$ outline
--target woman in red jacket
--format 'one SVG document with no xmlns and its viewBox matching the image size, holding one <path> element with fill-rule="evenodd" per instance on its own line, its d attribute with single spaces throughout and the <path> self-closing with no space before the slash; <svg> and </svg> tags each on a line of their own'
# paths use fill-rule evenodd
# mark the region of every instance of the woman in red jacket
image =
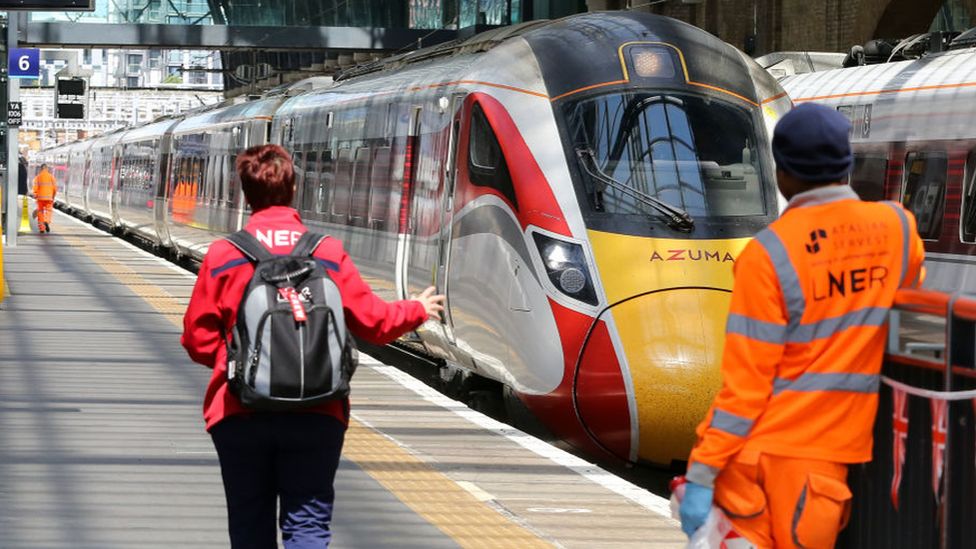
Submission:
<svg viewBox="0 0 976 549">
<path fill-rule="evenodd" d="M 326 548 L 331 540 L 330 525 L 334 496 L 333 483 L 349 415 L 349 404 L 346 398 L 297 412 L 255 412 L 246 410 L 227 385 L 225 333 L 230 333 L 236 321 L 238 305 L 253 274 L 253 265 L 227 240 L 214 241 L 204 259 L 184 319 L 183 345 L 193 360 L 214 370 L 204 399 L 204 418 L 218 453 L 227 502 L 230 536 L 233 548 L 273 549 L 277 547 L 276 506 L 280 497 L 279 523 L 286 549 Z M 313 253 L 327 268 L 341 294 L 347 327 L 355 336 L 376 344 L 385 344 L 420 326 L 428 318 L 438 319 L 444 299 L 430 288 L 414 299 L 387 303 L 375 295 L 363 280 L 339 241 L 327 237 Z M 294 171 L 291 156 L 279 145 L 251 147 L 239 156 L 236 164 L 245 196 L 253 212 L 245 229 L 275 254 L 288 254 L 306 229 L 297 211 L 289 206 L 295 194 Z"/>
</svg>

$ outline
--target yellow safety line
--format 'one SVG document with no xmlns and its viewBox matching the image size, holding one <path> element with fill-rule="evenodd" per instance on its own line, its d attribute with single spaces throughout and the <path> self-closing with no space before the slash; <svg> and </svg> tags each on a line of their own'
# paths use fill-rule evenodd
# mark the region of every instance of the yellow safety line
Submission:
<svg viewBox="0 0 976 549">
<path fill-rule="evenodd" d="M 351 419 L 342 454 L 354 462 L 370 476 L 421 517 L 451 538 L 462 547 L 474 549 L 504 547 L 532 548 L 553 546 L 525 527 L 516 523 L 485 503 L 480 501 L 448 477 L 379 433 Z M 61 235 L 73 248 L 85 254 L 99 266 L 162 314 L 175 325 L 181 328 L 185 305 L 173 296 L 129 267 L 76 236 Z"/>
</svg>

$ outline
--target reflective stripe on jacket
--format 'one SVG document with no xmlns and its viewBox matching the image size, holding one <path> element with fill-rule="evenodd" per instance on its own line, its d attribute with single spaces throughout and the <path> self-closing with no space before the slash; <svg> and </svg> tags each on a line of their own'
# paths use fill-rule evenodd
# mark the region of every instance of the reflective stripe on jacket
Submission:
<svg viewBox="0 0 976 549">
<path fill-rule="evenodd" d="M 899 287 L 919 286 L 924 276 L 924 251 L 913 216 L 898 204 L 862 202 L 848 186 L 826 186 L 794 196 L 783 215 L 748 244 L 734 265 L 735 280 L 727 326 L 722 368 L 723 384 L 706 418 L 698 427 L 699 440 L 690 456 L 689 480 L 708 485 L 728 460 L 743 449 L 783 456 L 849 463 L 870 461 L 880 373 L 887 332 L 887 315 Z"/>
<path fill-rule="evenodd" d="M 56 193 L 56 181 L 53 175 L 45 169 L 34 178 L 33 193 L 36 200 L 53 200 Z"/>
</svg>

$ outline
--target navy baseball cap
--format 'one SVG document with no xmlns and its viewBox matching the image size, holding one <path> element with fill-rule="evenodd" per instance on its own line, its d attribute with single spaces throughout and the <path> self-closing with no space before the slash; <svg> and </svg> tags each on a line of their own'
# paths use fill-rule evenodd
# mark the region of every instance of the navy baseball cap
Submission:
<svg viewBox="0 0 976 549">
<path fill-rule="evenodd" d="M 841 180 L 847 176 L 851 168 L 853 159 L 849 136 L 851 125 L 847 117 L 833 109 L 816 103 L 804 103 L 788 112 L 775 127 L 772 144 L 772 150 L 777 167 L 803 181 L 811 183 L 823 183 Z"/>
</svg>

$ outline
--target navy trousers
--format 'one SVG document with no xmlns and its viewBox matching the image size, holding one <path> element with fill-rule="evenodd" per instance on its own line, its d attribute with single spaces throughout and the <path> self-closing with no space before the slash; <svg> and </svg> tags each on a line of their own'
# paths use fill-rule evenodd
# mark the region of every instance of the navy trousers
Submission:
<svg viewBox="0 0 976 549">
<path fill-rule="evenodd" d="M 327 415 L 310 413 L 262 413 L 227 417 L 209 430 L 219 458 L 226 497 L 231 545 L 233 549 L 277 549 L 276 507 L 280 500 L 277 519 L 286 549 L 319 549 L 328 547 L 331 537 L 330 525 L 334 499 L 334 480 L 344 439 L 345 427 L 338 419 Z"/>
</svg>

